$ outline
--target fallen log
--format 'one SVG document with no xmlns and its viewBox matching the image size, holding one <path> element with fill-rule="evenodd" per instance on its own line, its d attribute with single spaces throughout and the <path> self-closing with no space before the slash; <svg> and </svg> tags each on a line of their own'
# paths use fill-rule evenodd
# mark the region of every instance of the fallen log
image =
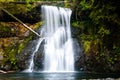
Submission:
<svg viewBox="0 0 120 80">
<path fill-rule="evenodd" d="M 8 73 L 6 71 L 0 70 L 0 73 Z"/>
<path fill-rule="evenodd" d="M 13 18 L 20 23 L 26 28 L 35 34 L 39 37 L 40 37 L 40 35 L 32 29 L 25 24 L 20 20 L 10 13 L 6 10 L 4 8 L 0 7 L 1 9 Z"/>
</svg>

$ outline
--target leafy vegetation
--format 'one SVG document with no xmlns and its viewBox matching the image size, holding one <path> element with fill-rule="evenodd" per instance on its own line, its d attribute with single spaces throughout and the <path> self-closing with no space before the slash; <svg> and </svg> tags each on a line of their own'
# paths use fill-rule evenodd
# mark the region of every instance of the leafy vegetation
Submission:
<svg viewBox="0 0 120 80">
<path fill-rule="evenodd" d="M 17 26 L 17 24 L 21 25 L 19 23 L 11 22 L 1 22 L 0 25 L 0 48 L 3 58 L 2 62 L 1 60 L 0 63 L 0 69 L 7 70 L 19 70 L 17 60 L 18 56 L 24 48 L 29 41 L 32 40 L 33 36 L 33 35 L 32 33 L 29 37 L 29 35 L 26 37 L 23 36 L 25 35 L 22 35 L 25 31 L 27 31 L 24 27 L 20 26 Z M 43 23 L 40 22 L 35 24 L 34 24 L 30 26 L 31 28 L 36 29 Z M 17 28 L 15 31 L 12 29 L 15 27 L 15 28 L 19 27 L 19 33 L 17 30 L 16 32 Z M 13 33 L 16 35 L 14 36 L 10 35 Z M 14 27 L 12 27 L 10 26 L 13 25 L 15 26 Z M 16 36 L 18 35 L 21 34 L 21 37 L 20 36 Z"/>
<path fill-rule="evenodd" d="M 120 60 L 119 58 L 120 54 L 119 54 L 120 52 L 118 51 L 120 47 L 119 42 L 120 38 L 119 33 L 120 35 L 120 25 L 119 9 L 119 2 L 118 0 L 112 1 L 114 0 L 99 0 L 101 1 L 93 0 L 82 0 L 80 1 L 76 0 L 74 4 L 79 3 L 79 7 L 78 5 L 74 8 L 78 8 L 73 10 L 75 10 L 75 13 L 80 13 L 73 16 L 76 16 L 73 21 L 72 19 L 73 24 L 71 24 L 75 27 L 79 27 L 80 31 L 81 29 L 82 34 L 79 34 L 78 37 L 79 40 L 82 40 L 83 45 L 85 53 L 85 54 L 88 58 L 88 60 L 86 60 L 86 64 L 89 69 L 91 70 L 100 71 L 105 70 L 103 71 L 108 71 L 119 72 L 118 68 L 120 65 L 120 63 L 118 63 Z"/>
<path fill-rule="evenodd" d="M 20 1 L 24 1 L 28 2 L 37 1 L 65 1 L 63 0 L 1 0 L 0 2 L 7 2 Z"/>
<path fill-rule="evenodd" d="M 4 50 L 4 55 L 3 53 L 4 58 L 3 63 L 2 63 L 4 67 L 6 64 L 9 65 L 10 68 L 7 69 L 16 70 L 18 69 L 17 62 L 17 54 L 21 54 L 20 53 L 23 49 L 24 48 L 26 43 L 30 40 L 31 40 L 31 37 L 28 38 L 27 37 L 24 41 L 20 42 L 16 41 L 16 43 L 9 45 L 5 45 L 5 48 L 3 48 Z M 4 44 L 6 44 L 5 42 Z M 12 41 L 12 43 L 13 43 L 13 42 Z M 15 67 L 12 67 L 13 66 Z"/>
</svg>

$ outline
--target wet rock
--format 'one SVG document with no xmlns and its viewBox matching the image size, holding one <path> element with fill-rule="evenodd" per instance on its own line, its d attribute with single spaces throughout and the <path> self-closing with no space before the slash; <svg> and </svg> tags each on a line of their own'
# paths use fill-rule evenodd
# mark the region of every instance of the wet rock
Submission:
<svg viewBox="0 0 120 80">
<path fill-rule="evenodd" d="M 83 50 L 80 46 L 77 39 L 75 38 L 73 38 L 73 43 L 74 53 L 74 57 L 75 61 L 78 61 L 80 57 L 83 53 Z"/>
<path fill-rule="evenodd" d="M 38 40 L 38 39 L 34 40 L 33 40 L 29 42 L 21 53 L 17 56 L 18 58 L 18 65 L 21 70 L 24 70 L 28 68 L 29 67 L 31 58 L 32 58 L 32 54 L 34 53 Z M 39 66 L 34 68 L 38 69 L 38 67 L 42 66 L 39 64 L 42 64 L 42 60 L 43 62 L 42 57 L 41 50 L 39 50 L 35 53 L 34 58 L 34 65 L 35 65 Z M 19 65 L 19 63 L 20 63 L 20 64 Z"/>
<path fill-rule="evenodd" d="M 35 49 L 35 47 L 34 47 L 37 43 L 36 42 L 38 41 L 34 40 L 29 42 L 28 42 L 25 47 L 23 51 L 18 55 L 17 56 L 17 61 L 19 62 L 17 62 L 20 69 L 23 70 L 27 68 L 28 68 L 29 63 L 30 64 L 29 60 L 31 59 L 31 56 L 33 52 Z"/>
<path fill-rule="evenodd" d="M 34 57 L 34 66 L 35 64 L 34 69 L 37 70 L 43 70 L 44 58 L 44 44 L 45 44 L 44 40 L 43 40 L 39 48 Z"/>
</svg>

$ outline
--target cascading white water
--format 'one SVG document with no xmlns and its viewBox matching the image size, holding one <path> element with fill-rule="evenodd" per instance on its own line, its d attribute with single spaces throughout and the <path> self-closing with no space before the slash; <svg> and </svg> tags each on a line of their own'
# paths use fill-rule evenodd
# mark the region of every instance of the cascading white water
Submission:
<svg viewBox="0 0 120 80">
<path fill-rule="evenodd" d="M 60 8 L 53 6 L 49 6 L 43 5 L 42 8 L 42 12 L 44 24 L 43 29 L 42 27 L 41 33 L 42 37 L 45 37 L 44 54 L 44 71 L 53 72 L 63 72 L 63 71 L 65 72 L 74 71 L 74 52 L 72 44 L 71 32 L 70 27 L 70 19 L 72 11 L 71 10 L 67 8 L 63 8 L 59 7 Z"/>
<path fill-rule="evenodd" d="M 42 8 L 42 12 L 43 20 L 44 24 L 40 32 L 42 37 L 37 40 L 37 43 L 33 52 L 31 56 L 31 59 L 29 60 L 30 64 L 28 65 L 28 69 L 27 69 L 23 72 L 33 72 L 34 70 L 34 57 L 36 53 L 40 47 L 40 45 L 44 38 L 45 42 L 44 47 L 44 70 L 42 71 L 49 72 L 69 72 L 74 71 L 74 53 L 72 41 L 71 34 L 70 23 L 70 19 L 72 11 L 70 9 L 66 8 L 58 7 L 60 8 L 53 6 L 49 6 L 43 5 Z"/>
</svg>

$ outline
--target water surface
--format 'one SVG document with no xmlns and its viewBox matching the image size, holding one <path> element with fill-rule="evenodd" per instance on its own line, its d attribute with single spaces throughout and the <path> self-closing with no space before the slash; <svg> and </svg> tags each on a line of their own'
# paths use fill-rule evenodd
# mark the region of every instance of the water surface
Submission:
<svg viewBox="0 0 120 80">
<path fill-rule="evenodd" d="M 101 80 L 101 79 L 104 80 L 119 80 L 120 78 L 120 74 L 110 74 L 112 73 L 106 74 L 101 74 L 91 73 L 77 72 L 72 72 L 66 73 L 60 72 L 62 73 L 55 73 L 57 72 L 53 73 L 49 73 L 41 72 L 39 73 L 12 73 L 4 74 L 0 74 L 0 80 L 79 80 L 83 79 L 87 80 L 85 79 L 90 80 L 88 79 L 93 80 L 93 79 L 96 80 L 94 79 Z"/>
</svg>

